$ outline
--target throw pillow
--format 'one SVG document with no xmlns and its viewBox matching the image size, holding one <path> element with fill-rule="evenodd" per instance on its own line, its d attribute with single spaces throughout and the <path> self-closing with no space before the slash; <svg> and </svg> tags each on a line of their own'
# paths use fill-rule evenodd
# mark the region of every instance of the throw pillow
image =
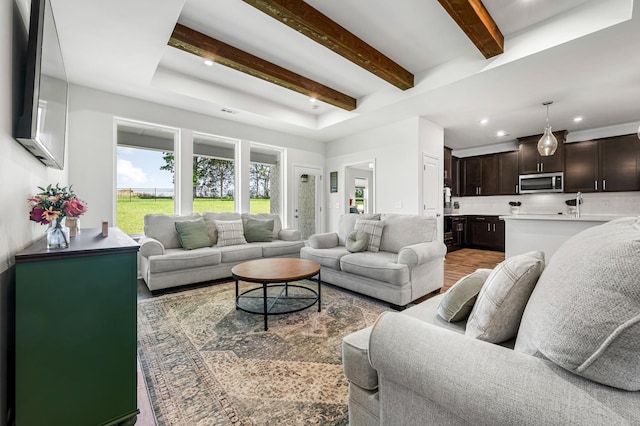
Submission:
<svg viewBox="0 0 640 426">
<path fill-rule="evenodd" d="M 524 310 L 539 277 L 544 267 L 544 253 L 540 251 L 534 251 L 525 254 L 514 256 L 505 260 L 495 267 L 487 279 L 478 296 L 468 320 L 465 335 L 493 343 L 499 343 L 514 338 L 517 334 Z"/>
<path fill-rule="evenodd" d="M 380 244 L 383 228 L 386 222 L 377 220 L 361 220 L 356 221 L 355 230 L 365 232 L 369 235 L 369 242 L 367 248 L 368 251 L 375 253 L 379 251 Z"/>
<path fill-rule="evenodd" d="M 220 247 L 247 243 L 243 233 L 243 225 L 242 220 L 237 220 L 227 221 L 217 220 L 214 222 L 217 231 L 218 237 L 216 246 Z"/>
<path fill-rule="evenodd" d="M 640 391 L 640 217 L 618 219 L 583 231 L 566 241 L 556 252 L 541 277 L 524 313 L 514 349 L 535 356 L 542 357 L 571 372 L 602 384 L 629 391 Z"/>
<path fill-rule="evenodd" d="M 462 278 L 453 285 L 446 293 L 438 307 L 438 315 L 447 322 L 455 322 L 462 321 L 468 318 L 476 301 L 478 295 L 492 270 L 488 269 L 479 269 L 474 272 Z"/>
<path fill-rule="evenodd" d="M 366 232 L 360 231 L 352 231 L 347 237 L 345 243 L 346 247 L 349 252 L 358 252 L 365 251 L 369 243 L 369 236 Z"/>
<path fill-rule="evenodd" d="M 210 247 L 212 244 L 208 234 L 206 225 L 203 219 L 196 219 L 198 220 L 189 221 L 175 222 L 175 228 L 177 232 L 179 241 L 183 248 L 190 250 L 205 247 Z"/>
<path fill-rule="evenodd" d="M 247 219 L 245 227 L 245 233 L 244 235 L 247 242 L 271 242 L 273 239 L 274 219 Z"/>
</svg>

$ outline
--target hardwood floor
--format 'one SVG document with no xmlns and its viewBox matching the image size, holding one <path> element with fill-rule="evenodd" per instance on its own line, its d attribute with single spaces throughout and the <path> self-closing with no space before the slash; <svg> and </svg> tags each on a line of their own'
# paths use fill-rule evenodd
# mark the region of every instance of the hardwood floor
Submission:
<svg viewBox="0 0 640 426">
<path fill-rule="evenodd" d="M 447 254 L 445 258 L 444 267 L 444 285 L 440 292 L 444 292 L 461 278 L 473 272 L 479 268 L 486 268 L 491 269 L 501 262 L 505 259 L 503 252 L 499 252 L 473 249 L 462 249 Z M 138 397 L 138 407 L 140 410 L 136 424 L 138 426 L 156 426 L 148 395 L 140 367 L 138 365 L 138 385 L 137 389 Z M 153 297 L 141 280 L 139 280 L 138 287 L 138 300 Z M 425 300 L 432 295 L 422 298 Z"/>
</svg>

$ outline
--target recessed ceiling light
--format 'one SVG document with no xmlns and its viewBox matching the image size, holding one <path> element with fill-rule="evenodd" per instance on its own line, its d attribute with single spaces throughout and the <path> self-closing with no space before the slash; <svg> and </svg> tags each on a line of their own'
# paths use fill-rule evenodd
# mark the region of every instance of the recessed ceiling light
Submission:
<svg viewBox="0 0 640 426">
<path fill-rule="evenodd" d="M 314 97 L 310 97 L 309 100 L 309 102 L 314 103 L 318 100 Z"/>
<path fill-rule="evenodd" d="M 499 130 L 496 134 L 496 136 L 501 137 L 505 136 L 506 135 L 507 135 L 506 131 L 502 130 Z"/>
<path fill-rule="evenodd" d="M 490 121 L 486 118 L 481 119 L 479 122 L 481 125 L 485 125 Z"/>
<path fill-rule="evenodd" d="M 214 62 L 211 60 L 208 59 L 204 61 L 204 64 L 208 66 L 212 66 Z"/>
<path fill-rule="evenodd" d="M 583 119 L 583 117 L 579 116 L 576 117 L 572 120 L 577 123 L 577 122 L 581 122 Z"/>
</svg>

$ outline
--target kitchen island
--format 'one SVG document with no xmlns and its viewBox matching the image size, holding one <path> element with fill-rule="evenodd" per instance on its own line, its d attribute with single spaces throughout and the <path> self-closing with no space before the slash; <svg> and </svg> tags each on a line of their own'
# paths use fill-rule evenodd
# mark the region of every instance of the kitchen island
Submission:
<svg viewBox="0 0 640 426">
<path fill-rule="evenodd" d="M 500 216 L 505 222 L 505 258 L 507 258 L 535 250 L 540 250 L 544 252 L 547 264 L 558 248 L 567 240 L 574 235 L 586 229 L 625 216 L 623 215 L 606 215 L 584 214 L 579 217 L 565 214 L 517 214 Z"/>
</svg>

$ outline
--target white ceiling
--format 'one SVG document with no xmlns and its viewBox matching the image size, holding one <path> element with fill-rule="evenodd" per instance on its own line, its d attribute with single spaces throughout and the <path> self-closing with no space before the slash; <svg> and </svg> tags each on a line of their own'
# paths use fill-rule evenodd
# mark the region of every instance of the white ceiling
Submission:
<svg viewBox="0 0 640 426">
<path fill-rule="evenodd" d="M 445 128 L 445 145 L 458 149 L 491 145 L 542 132 L 545 119 L 543 101 L 554 100 L 550 113 L 553 129 L 583 130 L 640 121 L 640 8 L 631 0 L 483 0 L 505 37 L 505 53 L 487 61 L 436 1 L 412 0 L 306 0 L 317 9 L 416 75 L 414 88 L 401 91 L 240 0 L 114 0 L 107 2 L 89 2 L 81 0 L 52 0 L 69 81 L 78 84 L 323 141 L 327 141 L 412 116 L 422 116 Z M 166 45 L 176 21 L 358 99 L 358 108 L 350 113 L 318 101 L 316 110 L 306 97 L 220 65 L 204 66 L 202 59 Z M 576 115 L 585 117 L 581 123 L 572 122 Z M 495 135 L 499 129 L 508 133 L 503 138 Z M 490 121 L 484 126 L 478 123 L 484 117 Z"/>
</svg>

